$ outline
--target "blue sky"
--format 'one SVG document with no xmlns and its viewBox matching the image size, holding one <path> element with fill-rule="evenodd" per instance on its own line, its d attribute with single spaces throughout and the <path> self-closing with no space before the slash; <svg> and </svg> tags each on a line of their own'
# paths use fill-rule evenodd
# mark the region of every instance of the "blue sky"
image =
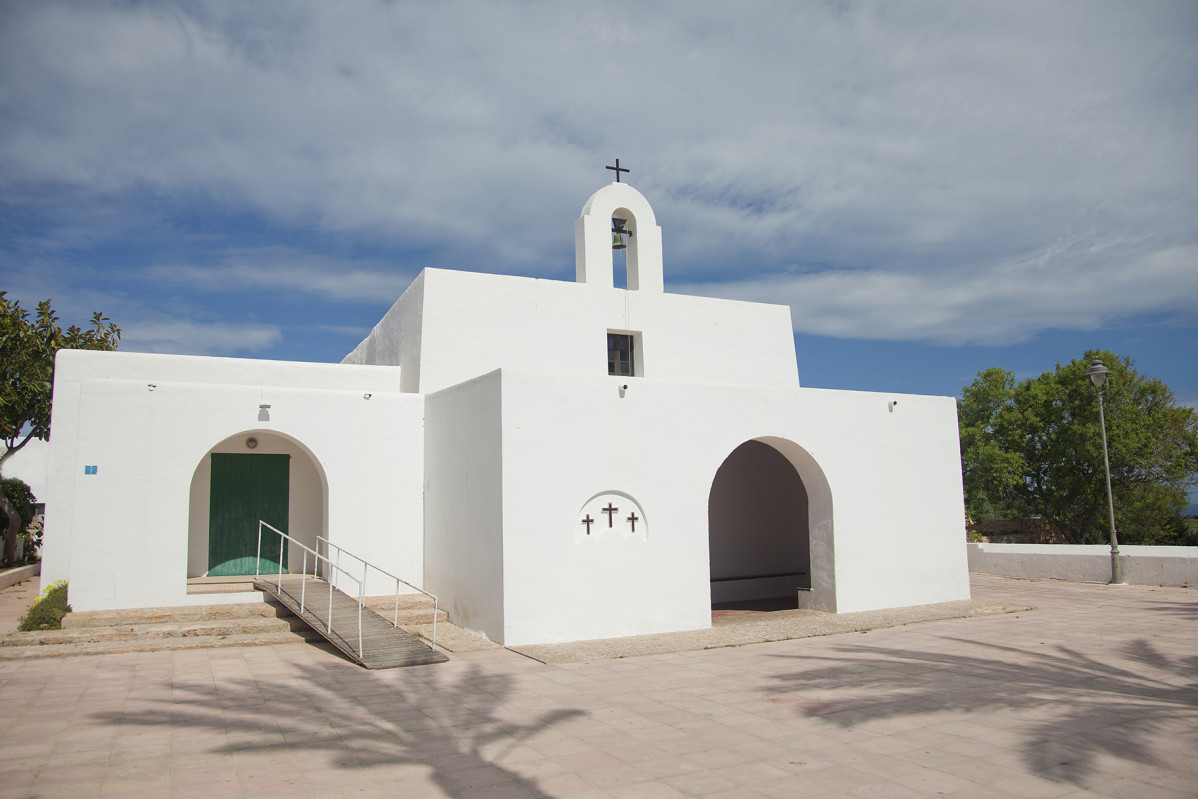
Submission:
<svg viewBox="0 0 1198 799">
<path fill-rule="evenodd" d="M 1198 404 L 1198 8 L 1193 2 L 687 2 L 670 3 L 450 2 L 432 3 L 0 2 L 0 285 L 29 306 L 47 296 L 68 322 L 101 309 L 122 327 L 127 350 L 324 361 L 340 361 L 426 265 L 573 280 L 573 222 L 589 194 L 612 178 L 604 167 L 619 157 L 663 227 L 667 290 L 790 304 L 802 382 L 813 386 L 955 395 L 982 369 L 996 365 L 1030 377 L 1100 346 L 1134 358 L 1143 372 L 1166 380 L 1183 403 Z"/>
</svg>

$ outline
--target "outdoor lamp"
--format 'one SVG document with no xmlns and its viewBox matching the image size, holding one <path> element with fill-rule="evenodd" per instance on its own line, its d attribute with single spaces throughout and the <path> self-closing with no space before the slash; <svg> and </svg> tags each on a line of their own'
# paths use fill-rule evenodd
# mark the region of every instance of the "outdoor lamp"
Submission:
<svg viewBox="0 0 1198 799">
<path fill-rule="evenodd" d="M 1106 482 L 1110 528 L 1109 534 L 1111 551 L 1111 584 L 1123 584 L 1114 512 L 1104 412 L 1104 392 L 1110 372 L 1101 359 L 1094 359 L 1085 374 L 1098 396 Z"/>
<path fill-rule="evenodd" d="M 1101 359 L 1094 359 L 1085 374 L 1091 382 L 1092 387 L 1100 392 L 1104 389 L 1110 370 L 1106 367 Z"/>
</svg>

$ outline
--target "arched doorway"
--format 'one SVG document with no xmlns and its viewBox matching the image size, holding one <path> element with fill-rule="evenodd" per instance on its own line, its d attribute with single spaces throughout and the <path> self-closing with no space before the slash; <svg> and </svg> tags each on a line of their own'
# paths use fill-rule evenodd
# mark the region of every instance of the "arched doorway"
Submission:
<svg viewBox="0 0 1198 799">
<path fill-rule="evenodd" d="M 264 543 L 260 561 L 258 550 L 258 519 L 263 520 L 316 551 L 317 537 L 327 535 L 327 482 L 319 462 L 307 448 L 289 436 L 266 430 L 248 430 L 221 441 L 199 460 L 191 482 L 189 510 L 187 578 L 253 574 L 256 566 L 264 571 L 282 570 L 296 573 L 303 568 L 303 553 L 298 546 L 283 546 L 281 565 L 278 536 Z M 315 572 L 315 564 L 309 556 L 308 571 Z"/>
<path fill-rule="evenodd" d="M 746 441 L 729 454 L 715 474 L 710 491 L 708 509 L 711 594 L 713 604 L 763 600 L 786 599 L 779 607 L 799 605 L 799 596 L 806 597 L 803 606 L 834 610 L 831 528 L 831 500 L 827 482 L 817 464 L 805 450 L 787 439 L 769 437 Z"/>
</svg>

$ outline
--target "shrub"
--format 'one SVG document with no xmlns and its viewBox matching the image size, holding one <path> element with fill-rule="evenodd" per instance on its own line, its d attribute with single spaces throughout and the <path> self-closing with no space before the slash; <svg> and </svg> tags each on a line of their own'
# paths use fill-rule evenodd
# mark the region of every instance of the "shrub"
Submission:
<svg viewBox="0 0 1198 799">
<path fill-rule="evenodd" d="M 23 555 L 22 559 L 27 563 L 33 563 L 40 559 L 40 552 L 43 542 L 44 515 L 36 514 L 19 536 L 24 540 Z"/>
<path fill-rule="evenodd" d="M 22 537 L 25 529 L 32 519 L 34 496 L 29 486 L 19 478 L 11 477 L 0 480 L 0 488 L 3 492 L 9 504 L 18 517 L 16 532 L 18 538 Z M 9 521 L 8 514 L 0 508 L 0 538 L 5 537 Z"/>
<path fill-rule="evenodd" d="M 17 477 L 6 477 L 0 484 L 8 504 L 17 516 L 17 539 L 29 539 L 28 528 L 34 516 L 34 503 L 37 499 L 27 483 Z M 37 546 L 41 546 L 41 528 L 38 527 L 37 540 L 25 540 L 24 557 L 6 565 L 17 565 L 23 561 L 28 563 L 36 560 Z M 0 538 L 7 538 L 8 524 L 8 514 L 0 509 Z M 2 555 L 6 555 L 10 547 L 6 546 Z"/>
<path fill-rule="evenodd" d="M 71 610 L 68 600 L 68 587 L 66 581 L 58 581 L 51 584 L 44 589 L 26 614 L 20 621 L 18 629 L 22 631 L 30 631 L 60 629 L 63 616 Z"/>
<path fill-rule="evenodd" d="M 16 477 L 9 477 L 0 481 L 0 486 L 12 507 L 16 510 L 20 520 L 18 525 L 22 528 L 30 522 L 33 516 L 32 507 L 35 498 L 28 484 Z M 0 509 L 0 525 L 7 526 L 7 514 Z"/>
</svg>

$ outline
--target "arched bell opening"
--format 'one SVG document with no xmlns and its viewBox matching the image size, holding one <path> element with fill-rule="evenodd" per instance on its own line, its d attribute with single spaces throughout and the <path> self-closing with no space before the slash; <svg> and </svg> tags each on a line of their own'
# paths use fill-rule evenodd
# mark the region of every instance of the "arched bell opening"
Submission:
<svg viewBox="0 0 1198 799">
<path fill-rule="evenodd" d="M 621 206 L 612 212 L 612 233 L 613 285 L 616 288 L 635 290 L 639 288 L 639 240 L 636 234 L 637 229 L 635 213 Z"/>
<path fill-rule="evenodd" d="M 712 606 L 775 609 L 800 606 L 834 610 L 830 495 L 822 472 L 804 449 L 785 439 L 765 438 L 744 442 L 729 455 L 716 472 L 709 495 L 709 552 Z"/>
<path fill-rule="evenodd" d="M 657 226 L 654 214 L 646 199 L 628 184 L 612 183 L 594 193 L 588 200 L 575 224 L 576 281 L 600 287 L 617 287 L 640 292 L 659 293 L 663 292 L 661 229 Z M 623 248 L 612 249 L 620 243 L 615 219 L 625 220 L 622 224 Z M 623 265 L 623 278 L 614 275 L 617 259 Z"/>
<path fill-rule="evenodd" d="M 304 570 L 303 548 L 285 542 L 280 549 L 281 538 L 266 531 L 259 552 L 258 521 L 264 521 L 318 552 L 317 536 L 327 536 L 327 481 L 322 466 L 309 449 L 292 437 L 271 430 L 248 430 L 229 437 L 212 447 L 197 464 L 190 487 L 187 578 L 253 575 L 255 571 L 299 573 Z M 307 556 L 307 573 L 319 573 L 313 557 Z"/>
</svg>

